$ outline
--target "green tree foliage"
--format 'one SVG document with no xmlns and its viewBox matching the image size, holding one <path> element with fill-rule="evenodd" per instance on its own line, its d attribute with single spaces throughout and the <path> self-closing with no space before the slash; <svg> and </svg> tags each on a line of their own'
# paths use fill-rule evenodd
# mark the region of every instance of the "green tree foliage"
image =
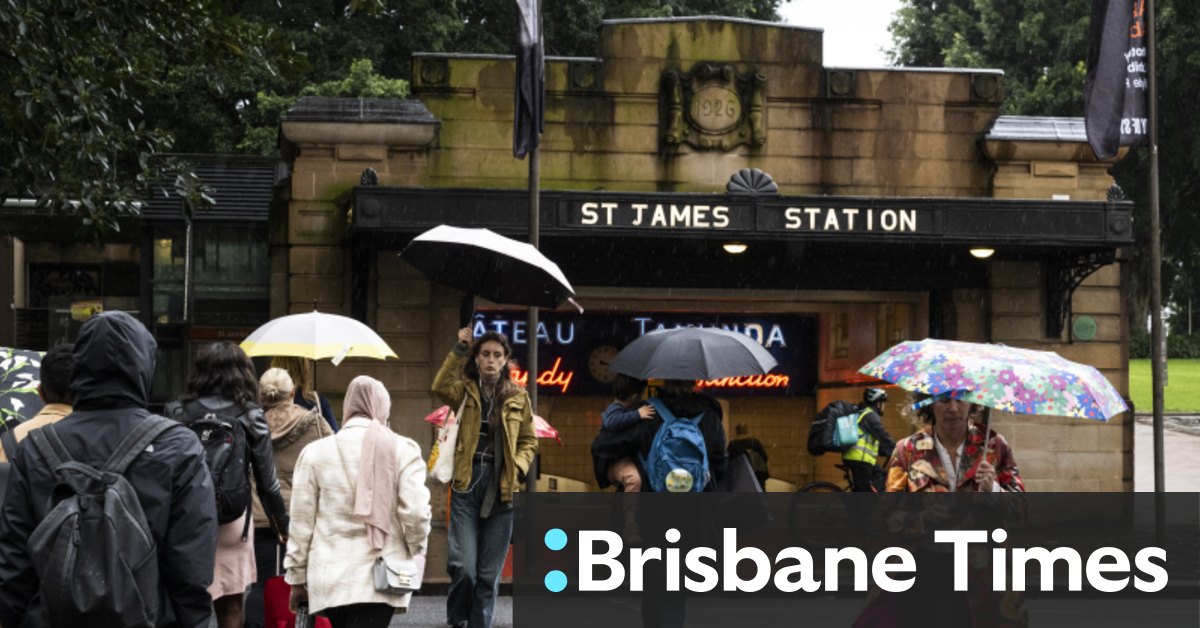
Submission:
<svg viewBox="0 0 1200 628">
<path fill-rule="evenodd" d="M 155 125 L 149 111 L 157 96 L 177 81 L 175 62 L 181 58 L 202 59 L 205 79 L 234 76 L 251 68 L 269 73 L 275 70 L 268 61 L 274 41 L 269 31 L 226 10 L 226 3 L 209 0 L 10 0 L 0 5 L 0 83 L 8 96 L 0 101 L 0 141 L 6 148 L 0 160 L 0 199 L 33 198 L 54 210 L 80 215 L 84 225 L 100 232 L 118 227 L 117 217 L 136 211 L 133 200 L 140 197 L 138 186 L 155 172 L 154 154 L 172 148 L 172 131 Z"/>
<path fill-rule="evenodd" d="M 100 231 L 118 228 L 117 217 L 135 212 L 143 183 L 163 178 L 161 153 L 271 152 L 276 144 L 274 126 L 293 98 L 309 87 L 347 80 L 347 93 L 368 94 L 376 87 L 356 83 L 344 73 L 355 59 L 371 61 L 373 81 L 408 76 L 413 51 L 511 54 L 516 41 L 517 9 L 514 0 L 234 0 L 9 0 L 0 4 L 0 86 L 9 97 L 0 100 L 0 140 L 7 149 L 0 159 L 0 199 L 35 198 L 58 210 L 80 214 L 85 223 Z M 565 0 L 545 3 L 544 28 L 548 55 L 593 56 L 596 52 L 601 19 L 715 14 L 775 21 L 779 0 Z M 392 85 L 380 93 L 399 94 Z"/>
<path fill-rule="evenodd" d="M 1005 70 L 1006 98 L 1003 113 L 1069 116 L 1082 115 L 1088 29 L 1091 0 L 1028 0 L 1021 2 L 998 0 L 906 0 L 891 26 L 895 47 L 890 55 L 895 63 L 908 66 L 996 68 Z"/>
<path fill-rule="evenodd" d="M 915 66 L 951 66 L 1000 68 L 1005 71 L 1005 114 L 1082 116 L 1090 0 L 1027 0 L 1021 3 L 1004 0 L 906 0 L 891 27 L 895 45 L 891 57 L 899 64 Z M 1159 0 L 1153 4 L 1156 11 L 1160 188 L 1165 299 L 1174 311 L 1185 315 L 1189 301 L 1200 307 L 1200 249 L 1194 242 L 1200 235 L 1200 216 L 1195 199 L 1200 198 L 1200 120 L 1194 112 L 1200 91 L 1200 4 L 1186 0 Z M 1111 173 L 1135 205 L 1135 245 L 1132 250 L 1130 325 L 1135 329 L 1145 325 L 1150 295 L 1148 149 L 1132 149 Z"/>
<path fill-rule="evenodd" d="M 370 98 L 403 98 L 409 95 L 409 82 L 399 79 L 389 79 L 376 73 L 369 58 L 352 61 L 349 74 L 345 78 L 307 86 L 301 90 L 301 96 L 311 95 L 316 96 Z M 261 154 L 273 154 L 276 149 L 279 124 L 284 113 L 294 105 L 298 97 L 278 95 L 260 91 L 256 97 L 256 107 L 245 109 L 244 119 L 247 126 L 244 138 L 237 148 L 242 151 Z"/>
</svg>

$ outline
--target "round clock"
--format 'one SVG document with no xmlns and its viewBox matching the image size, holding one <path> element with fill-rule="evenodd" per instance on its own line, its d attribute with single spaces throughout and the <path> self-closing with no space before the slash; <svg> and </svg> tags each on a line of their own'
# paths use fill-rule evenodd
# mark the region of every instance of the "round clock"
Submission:
<svg viewBox="0 0 1200 628">
<path fill-rule="evenodd" d="M 609 369 L 609 365 L 620 351 L 614 346 L 605 344 L 596 346 L 591 352 L 588 359 L 588 367 L 591 377 L 595 380 L 602 383 L 610 383 L 614 381 L 617 374 Z"/>
</svg>

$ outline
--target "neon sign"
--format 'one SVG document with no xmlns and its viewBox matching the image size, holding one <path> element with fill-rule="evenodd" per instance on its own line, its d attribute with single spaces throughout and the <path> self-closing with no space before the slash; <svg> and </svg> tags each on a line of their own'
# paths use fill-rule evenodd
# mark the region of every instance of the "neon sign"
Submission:
<svg viewBox="0 0 1200 628">
<path fill-rule="evenodd" d="M 574 376 L 574 371 L 560 371 L 562 361 L 562 357 L 557 357 L 550 369 L 543 371 L 538 375 L 537 382 L 538 386 L 552 386 L 559 387 L 562 393 L 566 394 Z M 513 368 L 512 373 L 513 381 L 518 385 L 523 387 L 527 386 L 529 371 Z"/>
<path fill-rule="evenodd" d="M 489 331 L 507 334 L 514 346 L 514 357 L 524 358 L 530 342 L 537 337 L 539 348 L 538 367 L 533 375 L 539 393 L 545 395 L 607 396 L 612 394 L 616 374 L 608 370 L 608 365 L 624 346 L 638 337 L 659 329 L 694 327 L 722 329 L 744 335 L 771 353 L 779 364 L 769 374 L 695 382 L 697 387 L 711 393 L 730 396 L 758 395 L 781 396 L 809 395 L 816 384 L 817 317 L 811 314 L 624 311 L 578 314 L 571 312 L 548 311 L 541 313 L 537 326 L 529 326 L 523 318 L 524 313 L 511 310 L 482 310 L 474 315 L 470 326 L 477 337 Z M 528 366 L 522 359 L 513 363 L 514 384 L 527 385 L 530 375 L 521 369 Z"/>
<path fill-rule="evenodd" d="M 696 380 L 696 388 L 747 389 L 763 389 L 776 388 L 785 389 L 789 386 L 791 379 L 788 374 L 767 374 L 759 375 L 729 377 L 711 380 Z M 574 371 L 562 370 L 562 357 L 556 357 L 552 366 L 539 374 L 537 381 L 539 386 L 550 386 L 559 388 L 561 393 L 567 393 L 575 375 Z M 512 368 L 512 376 L 514 383 L 522 387 L 527 386 L 529 372 L 518 368 Z"/>
<path fill-rule="evenodd" d="M 712 380 L 697 380 L 697 388 L 735 388 L 744 389 L 767 388 L 787 388 L 790 383 L 790 376 L 785 374 L 767 374 L 761 375 L 730 377 Z"/>
</svg>

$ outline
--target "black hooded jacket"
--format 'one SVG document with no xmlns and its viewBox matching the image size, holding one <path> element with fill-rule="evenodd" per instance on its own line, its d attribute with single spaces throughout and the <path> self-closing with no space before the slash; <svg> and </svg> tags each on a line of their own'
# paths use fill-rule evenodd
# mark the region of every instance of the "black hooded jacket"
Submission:
<svg viewBox="0 0 1200 628">
<path fill-rule="evenodd" d="M 161 585 L 159 626 L 207 627 L 211 611 L 211 599 L 207 591 L 213 572 L 217 526 L 213 488 L 198 438 L 183 426 L 166 430 L 128 468 L 126 476 L 138 496 L 157 545 Z M 105 312 L 84 323 L 74 349 L 76 363 L 71 378 L 75 396 L 74 411 L 54 426 L 73 459 L 100 467 L 131 428 L 150 414 L 146 408 L 155 364 L 156 343 L 140 322 L 124 312 Z M 55 478 L 40 452 L 26 440 L 18 449 L 0 519 L 0 624 L 8 628 L 46 626 L 45 614 L 38 593 L 39 583 L 26 542 L 34 528 L 49 512 Z"/>
<path fill-rule="evenodd" d="M 699 426 L 707 448 L 710 477 L 710 481 L 705 490 L 713 490 L 720 478 L 724 475 L 727 459 L 725 432 L 722 424 L 723 414 L 718 402 L 706 394 L 695 392 L 678 395 L 670 395 L 665 392 L 659 398 L 677 418 L 690 418 L 703 415 Z M 624 457 L 633 457 L 643 477 L 643 491 L 650 490 L 641 461 L 648 455 L 656 434 L 663 424 L 661 416 L 649 421 L 638 421 L 635 425 L 620 431 L 602 430 L 592 442 L 592 451 L 595 474 L 601 488 L 605 488 L 609 483 L 607 479 L 607 467 L 614 461 Z"/>
</svg>

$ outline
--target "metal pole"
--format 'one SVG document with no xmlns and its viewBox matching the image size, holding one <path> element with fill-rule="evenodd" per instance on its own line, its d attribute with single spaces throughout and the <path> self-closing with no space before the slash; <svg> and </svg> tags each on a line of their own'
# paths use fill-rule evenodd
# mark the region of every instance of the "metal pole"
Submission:
<svg viewBox="0 0 1200 628">
<path fill-rule="evenodd" d="M 535 249 L 539 248 L 540 214 L 540 131 L 538 127 L 538 117 L 535 113 L 532 129 L 536 139 L 529 155 L 529 202 L 528 235 L 529 242 Z M 538 311 L 536 307 L 529 307 L 527 319 L 528 348 L 527 385 L 531 406 L 531 412 L 536 414 L 538 409 L 537 381 L 539 370 L 537 354 L 539 341 L 538 336 Z M 536 491 L 536 484 L 539 473 L 539 457 L 535 454 L 526 476 L 526 490 L 532 493 Z M 538 27 L 537 32 L 538 36 L 537 49 L 541 49 L 543 36 L 542 28 L 541 1 L 535 2 Z M 534 70 L 540 74 L 544 71 L 544 58 L 540 67 Z"/>
<path fill-rule="evenodd" d="M 185 235 L 185 261 L 183 295 L 183 322 L 186 323 L 190 322 L 191 308 L 193 241 L 193 226 L 190 209 L 185 209 L 186 230 Z"/>
<path fill-rule="evenodd" d="M 540 153 L 540 146 L 535 145 L 529 153 L 529 219 L 528 233 L 529 243 L 535 248 L 539 247 L 539 221 Z M 537 385 L 536 381 L 538 372 L 537 352 L 539 343 L 537 329 L 539 318 L 537 308 L 530 306 L 528 310 L 527 328 L 528 340 L 527 368 L 529 373 L 527 384 L 533 412 L 537 412 Z"/>
<path fill-rule="evenodd" d="M 1163 425 L 1164 395 L 1165 341 L 1162 314 L 1161 242 L 1159 204 L 1159 183 L 1157 121 L 1157 100 L 1154 8 L 1152 0 L 1146 0 L 1145 9 L 1148 84 L 1148 115 L 1150 159 L 1149 187 L 1150 193 L 1150 222 L 1152 277 L 1151 299 L 1152 386 L 1154 468 L 1155 492 L 1165 492 Z"/>
</svg>

